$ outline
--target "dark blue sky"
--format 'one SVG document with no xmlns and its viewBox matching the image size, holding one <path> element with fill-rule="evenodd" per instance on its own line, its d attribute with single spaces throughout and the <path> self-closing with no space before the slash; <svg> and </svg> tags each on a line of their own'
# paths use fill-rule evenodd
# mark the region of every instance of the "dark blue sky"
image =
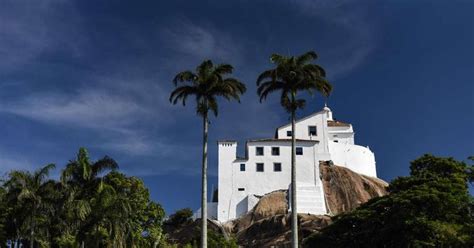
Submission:
<svg viewBox="0 0 474 248">
<path fill-rule="evenodd" d="M 357 143 L 370 146 L 375 153 L 379 177 L 389 181 L 395 177 L 408 174 L 409 161 L 427 153 L 464 159 L 474 152 L 474 0 L 434 1 L 279 0 L 199 1 L 130 1 L 0 0 L 0 173 L 4 174 L 13 169 L 33 169 L 52 161 L 61 167 L 83 146 L 88 148 L 93 158 L 109 155 L 118 161 L 124 172 L 141 177 L 150 188 L 152 196 L 170 212 L 183 207 L 198 208 L 200 181 L 201 120 L 194 114 L 194 107 L 171 106 L 168 101 L 173 76 L 179 71 L 193 68 L 206 58 L 235 65 L 235 76 L 247 83 L 248 91 L 241 104 L 221 102 L 219 119 L 212 119 L 210 130 L 210 185 L 216 184 L 217 139 L 237 139 L 241 149 L 246 139 L 272 136 L 276 127 L 287 122 L 288 118 L 275 97 L 260 105 L 255 92 L 255 79 L 259 72 L 270 67 L 269 58 L 270 53 L 297 54 L 314 49 L 320 56 L 318 63 L 325 67 L 334 86 L 334 92 L 328 102 L 336 118 L 354 124 Z M 310 102 L 300 116 L 322 109 L 321 97 L 309 98 Z"/>
</svg>

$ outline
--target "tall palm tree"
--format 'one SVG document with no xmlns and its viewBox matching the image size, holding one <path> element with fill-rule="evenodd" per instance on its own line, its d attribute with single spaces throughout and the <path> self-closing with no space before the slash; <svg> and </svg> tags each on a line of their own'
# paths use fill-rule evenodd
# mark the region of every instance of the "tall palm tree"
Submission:
<svg viewBox="0 0 474 248">
<path fill-rule="evenodd" d="M 313 51 L 309 51 L 299 56 L 285 56 L 278 54 L 271 55 L 270 60 L 276 67 L 273 69 L 262 72 L 257 79 L 257 84 L 258 88 L 257 92 L 260 97 L 260 102 L 266 99 L 269 94 L 278 91 L 281 93 L 280 98 L 280 102 L 284 109 L 291 114 L 292 130 L 291 178 L 291 204 L 292 210 L 291 214 L 292 222 L 292 247 L 298 248 L 298 222 L 297 218 L 296 165 L 295 132 L 296 110 L 304 108 L 306 100 L 297 97 L 299 92 L 307 92 L 311 94 L 318 92 L 327 98 L 332 90 L 331 84 L 327 81 L 325 71 L 321 66 L 310 63 L 317 58 L 317 54 Z"/>
<path fill-rule="evenodd" d="M 169 99 L 172 105 L 182 101 L 183 107 L 186 103 L 186 99 L 190 96 L 194 96 L 196 100 L 196 112 L 203 120 L 203 144 L 202 167 L 202 182 L 201 217 L 202 223 L 201 234 L 201 247 L 207 247 L 207 154 L 208 132 L 209 117 L 208 116 L 209 111 L 213 112 L 216 117 L 218 113 L 217 97 L 223 97 L 229 100 L 235 99 L 240 102 L 240 97 L 246 90 L 245 85 L 236 79 L 224 76 L 233 72 L 233 66 L 226 64 L 214 65 L 211 60 L 206 60 L 197 67 L 195 72 L 189 71 L 184 71 L 177 74 L 173 81 L 176 88 L 171 94 Z"/>
<path fill-rule="evenodd" d="M 33 248 L 35 243 L 37 228 L 38 230 L 37 223 L 38 219 L 43 215 L 44 211 L 47 207 L 44 200 L 46 192 L 45 188 L 49 186 L 47 178 L 51 169 L 55 168 L 55 164 L 49 164 L 32 173 L 24 171 L 12 171 L 9 176 L 10 178 L 5 184 L 10 194 L 10 199 L 15 202 L 17 202 L 23 207 L 24 221 L 22 224 L 29 233 L 29 243 L 31 248 Z"/>
</svg>

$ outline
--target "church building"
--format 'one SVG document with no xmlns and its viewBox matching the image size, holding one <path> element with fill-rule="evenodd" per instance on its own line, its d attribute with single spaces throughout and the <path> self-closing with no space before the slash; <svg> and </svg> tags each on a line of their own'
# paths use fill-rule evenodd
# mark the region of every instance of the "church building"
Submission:
<svg viewBox="0 0 474 248">
<path fill-rule="evenodd" d="M 212 202 L 208 202 L 208 217 L 223 222 L 237 218 L 251 210 L 258 201 L 261 196 L 276 190 L 289 190 L 291 186 L 291 123 L 277 128 L 273 138 L 248 140 L 245 145 L 245 157 L 237 157 L 237 141 L 227 140 L 218 142 L 218 189 Z M 331 161 L 336 165 L 348 168 L 355 172 L 376 178 L 376 166 L 374 154 L 368 147 L 359 146 L 355 144 L 354 131 L 351 124 L 334 120 L 332 112 L 326 105 L 322 110 L 300 119 L 296 120 L 296 155 L 297 201 L 299 213 L 324 214 L 328 212 L 319 171 L 320 161 Z"/>
</svg>

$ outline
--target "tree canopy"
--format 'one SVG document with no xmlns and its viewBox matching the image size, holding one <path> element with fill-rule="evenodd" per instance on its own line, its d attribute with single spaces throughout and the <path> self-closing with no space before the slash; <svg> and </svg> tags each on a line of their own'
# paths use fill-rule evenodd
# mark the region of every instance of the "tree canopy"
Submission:
<svg viewBox="0 0 474 248">
<path fill-rule="evenodd" d="M 355 210 L 335 217 L 335 222 L 317 234 L 309 238 L 305 244 L 305 247 L 358 247 L 474 247 L 474 202 L 468 191 L 468 182 L 472 180 L 472 166 L 451 158 L 436 157 L 432 155 L 425 155 L 411 162 L 410 171 L 410 176 L 396 178 L 389 186 L 389 195 L 373 199 Z"/>
<path fill-rule="evenodd" d="M 117 171 L 118 166 L 113 159 L 106 157 L 94 162 L 89 159 L 86 149 L 81 148 L 75 160 L 71 160 L 62 171 L 61 181 L 48 179 L 48 173 L 54 166 L 48 165 L 33 172 L 23 171 L 12 171 L 2 184 L 0 188 L 0 244 L 4 244 L 7 240 L 20 242 L 37 247 L 154 247 L 163 241 L 162 226 L 164 211 L 160 205 L 150 200 L 149 192 L 141 180 L 135 177 L 129 177 Z"/>
</svg>

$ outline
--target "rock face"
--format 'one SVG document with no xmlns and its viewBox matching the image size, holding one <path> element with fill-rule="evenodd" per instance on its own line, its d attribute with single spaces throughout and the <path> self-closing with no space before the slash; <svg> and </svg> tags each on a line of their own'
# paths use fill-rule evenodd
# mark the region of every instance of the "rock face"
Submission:
<svg viewBox="0 0 474 248">
<path fill-rule="evenodd" d="M 389 185 L 383 180 L 359 174 L 347 168 L 333 165 L 331 166 L 327 163 L 320 163 L 320 174 L 322 179 L 328 211 L 334 215 L 355 209 L 361 204 L 366 202 L 370 199 L 376 197 L 388 194 L 386 188 Z"/>
</svg>

